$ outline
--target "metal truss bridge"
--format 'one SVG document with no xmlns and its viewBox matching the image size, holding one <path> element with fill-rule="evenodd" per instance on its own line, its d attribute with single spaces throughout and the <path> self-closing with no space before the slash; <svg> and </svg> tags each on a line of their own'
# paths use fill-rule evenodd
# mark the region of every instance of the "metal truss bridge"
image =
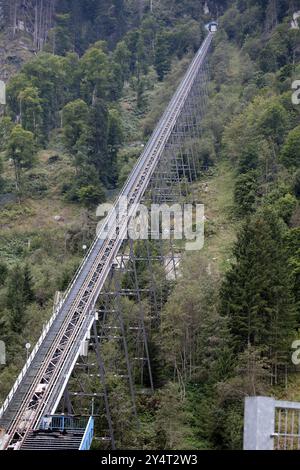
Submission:
<svg viewBox="0 0 300 470">
<path fill-rule="evenodd" d="M 104 341 L 113 340 L 119 343 L 124 355 L 124 361 L 115 361 L 115 374 L 127 381 L 131 397 L 130 406 L 133 416 L 137 417 L 135 403 L 137 377 L 143 383 L 147 382 L 147 389 L 151 391 L 153 384 L 144 311 L 144 295 L 147 290 L 152 303 L 152 318 L 157 322 L 161 300 L 160 287 L 156 285 L 153 264 L 159 260 L 171 279 L 176 279 L 178 256 L 172 246 L 167 254 L 158 249 L 155 254 L 150 254 L 149 242 L 138 260 L 133 242 L 124 242 L 128 219 L 134 217 L 137 204 L 146 199 L 155 203 L 178 201 L 185 195 L 201 170 L 197 153 L 197 144 L 202 133 L 201 124 L 207 102 L 208 59 L 213 33 L 209 32 L 165 111 L 115 203 L 114 208 L 118 215 L 119 225 L 116 238 L 109 230 L 104 238 L 103 231 L 109 227 L 114 211 L 109 213 L 103 226 L 78 270 L 70 286 L 55 310 L 0 411 L 0 429 L 4 430 L 0 436 L 0 448 L 10 450 L 51 448 L 53 433 L 59 433 L 55 443 L 61 442 L 61 448 L 87 448 L 93 426 L 90 417 L 105 417 L 106 422 L 104 435 L 101 439 L 112 449 L 117 447 L 111 410 L 107 374 L 110 365 L 106 364 L 102 352 Z M 124 297 L 134 300 L 137 307 L 135 321 L 127 325 L 122 315 L 122 302 Z M 138 263 L 141 259 L 146 264 L 149 274 L 149 281 L 147 289 L 139 282 Z M 130 272 L 131 280 L 125 287 L 121 277 Z M 135 338 L 134 347 L 128 345 L 126 333 Z M 125 195 L 128 202 L 127 214 L 122 205 L 122 199 Z M 78 425 L 79 417 L 86 417 L 85 424 Z"/>
</svg>

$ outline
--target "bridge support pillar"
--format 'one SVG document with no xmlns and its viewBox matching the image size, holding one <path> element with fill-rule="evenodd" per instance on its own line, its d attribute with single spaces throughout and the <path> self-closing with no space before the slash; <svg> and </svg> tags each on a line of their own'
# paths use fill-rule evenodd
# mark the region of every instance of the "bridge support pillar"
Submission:
<svg viewBox="0 0 300 470">
<path fill-rule="evenodd" d="M 245 400 L 244 427 L 244 450 L 273 450 L 274 446 L 274 439 L 272 436 L 274 432 L 275 414 L 275 401 L 273 398 L 265 397 L 247 397 Z"/>
</svg>

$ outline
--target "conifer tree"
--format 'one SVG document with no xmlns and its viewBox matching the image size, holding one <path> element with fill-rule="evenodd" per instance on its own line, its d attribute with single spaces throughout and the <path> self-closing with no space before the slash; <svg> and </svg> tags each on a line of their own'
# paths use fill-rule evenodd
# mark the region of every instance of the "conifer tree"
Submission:
<svg viewBox="0 0 300 470">
<path fill-rule="evenodd" d="M 20 265 L 16 265 L 9 274 L 7 285 L 7 307 L 10 313 L 9 316 L 10 326 L 12 331 L 19 334 L 21 333 L 26 324 L 26 308 L 28 304 L 34 300 L 33 288 L 31 275 L 28 265 L 22 268 Z"/>
<path fill-rule="evenodd" d="M 234 251 L 236 261 L 226 276 L 221 291 L 221 297 L 222 311 L 228 318 L 234 349 L 238 353 L 243 351 L 250 346 L 266 346 L 270 350 L 273 357 L 286 351 L 290 343 L 290 338 L 295 326 L 295 302 L 291 287 L 291 276 L 284 239 L 284 231 L 280 222 L 275 213 L 270 208 L 265 208 L 247 221 L 238 236 Z"/>
<path fill-rule="evenodd" d="M 13 162 L 15 177 L 16 189 L 19 193 L 22 189 L 22 177 L 24 171 L 32 166 L 34 162 L 35 157 L 34 148 L 35 150 L 34 141 L 34 135 L 29 131 L 25 131 L 19 124 L 13 128 L 8 141 L 7 148 L 6 157 Z"/>
<path fill-rule="evenodd" d="M 162 33 L 157 36 L 156 52 L 155 57 L 154 64 L 159 80 L 162 81 L 164 77 L 169 71 L 171 67 L 171 60 L 169 50 L 170 49 L 168 36 L 167 33 Z"/>
</svg>

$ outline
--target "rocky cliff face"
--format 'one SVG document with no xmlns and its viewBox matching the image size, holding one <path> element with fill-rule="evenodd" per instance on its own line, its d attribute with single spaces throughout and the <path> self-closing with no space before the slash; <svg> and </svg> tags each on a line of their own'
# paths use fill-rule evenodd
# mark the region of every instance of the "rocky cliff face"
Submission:
<svg viewBox="0 0 300 470">
<path fill-rule="evenodd" d="M 4 35 L 0 35 L 0 80 L 7 82 L 11 76 L 18 72 L 24 63 L 30 60 L 34 56 L 34 52 L 31 41 L 26 38 L 17 38 L 13 40 Z"/>
<path fill-rule="evenodd" d="M 0 0 L 0 79 L 6 81 L 21 68 L 22 64 L 32 58 L 36 51 L 41 49 L 46 39 L 46 35 L 51 25 L 53 14 L 54 0 Z"/>
</svg>

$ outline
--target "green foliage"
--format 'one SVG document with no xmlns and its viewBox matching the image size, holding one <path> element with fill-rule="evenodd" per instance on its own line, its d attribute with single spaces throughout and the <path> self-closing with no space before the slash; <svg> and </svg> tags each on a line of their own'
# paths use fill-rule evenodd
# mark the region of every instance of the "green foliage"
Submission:
<svg viewBox="0 0 300 470">
<path fill-rule="evenodd" d="M 117 70 L 121 75 L 123 83 L 129 79 L 130 73 L 130 59 L 131 55 L 130 51 L 127 46 L 125 41 L 120 41 L 116 46 L 116 47 L 113 54 L 113 62 L 119 66 Z"/>
<path fill-rule="evenodd" d="M 99 179 L 106 187 L 115 185 L 117 180 L 117 154 L 123 139 L 122 126 L 118 111 L 115 108 L 108 111 L 104 102 L 100 100 L 95 101 L 91 108 L 82 100 L 77 100 L 69 103 L 63 108 L 63 131 L 65 146 L 72 157 L 76 168 L 78 177 L 86 171 L 85 167 L 94 167 L 93 173 L 98 172 Z M 102 199 L 104 190 L 95 188 L 92 190 L 93 185 L 86 185 L 85 190 L 78 193 L 79 201 L 88 200 L 88 193 L 92 199 L 92 192 L 94 193 L 94 199 Z"/>
<path fill-rule="evenodd" d="M 7 282 L 7 307 L 9 310 L 9 319 L 11 330 L 16 333 L 20 334 L 23 330 L 27 320 L 26 317 L 26 308 L 29 303 L 33 301 L 34 297 L 32 286 L 32 280 L 29 268 L 26 264 L 23 268 L 17 265 L 10 271 Z"/>
<path fill-rule="evenodd" d="M 183 399 L 180 399 L 180 388 L 175 384 L 170 384 L 160 391 L 160 396 L 161 396 L 159 408 L 156 414 L 155 427 L 156 437 L 155 448 L 159 450 L 170 449 L 178 449 L 187 448 L 191 447 L 187 443 L 191 432 L 188 425 L 188 416 L 185 407 L 185 403 Z"/>
<path fill-rule="evenodd" d="M 39 96 L 39 90 L 35 87 L 29 86 L 21 91 L 18 96 L 18 100 L 20 104 L 20 123 L 24 129 L 38 134 L 41 125 L 42 119 L 42 101 Z"/>
<path fill-rule="evenodd" d="M 296 44 L 299 39 L 299 32 L 290 30 L 290 25 L 287 23 L 281 24 L 274 30 L 270 39 L 267 43 L 261 50 L 259 57 L 260 66 L 264 72 L 272 72 L 293 61 Z"/>
<path fill-rule="evenodd" d="M 294 176 L 293 187 L 294 193 L 295 195 L 299 200 L 300 196 L 300 169 L 298 169 L 295 174 Z"/>
<path fill-rule="evenodd" d="M 22 191 L 22 172 L 32 166 L 35 160 L 35 154 L 34 135 L 29 131 L 24 130 L 19 124 L 12 129 L 7 145 L 6 158 L 12 160 L 14 166 L 17 191 Z"/>
<path fill-rule="evenodd" d="M 121 38 L 128 24 L 130 16 L 127 6 L 127 2 L 123 0 L 102 0 L 98 1 L 70 0 L 63 0 L 57 5 L 56 9 L 58 16 L 56 23 L 56 33 L 60 42 L 57 45 L 57 52 L 65 53 L 66 50 L 74 49 L 80 53 L 84 52 L 99 36 L 106 39 L 112 47 Z M 55 36 L 55 44 L 56 42 L 56 34 Z"/>
<path fill-rule="evenodd" d="M 284 242 L 284 233 L 279 221 L 274 213 L 269 210 L 264 210 L 257 214 L 246 223 L 239 235 L 234 251 L 236 262 L 227 274 L 221 291 L 222 311 L 229 319 L 229 325 L 236 351 L 243 351 L 248 345 L 270 347 L 274 355 L 280 352 L 287 351 L 295 323 L 295 304 L 290 285 L 290 272 Z"/>
<path fill-rule="evenodd" d="M 7 145 L 10 134 L 14 126 L 14 125 L 12 121 L 9 117 L 5 116 L 0 121 L 0 150 L 1 152 L 6 150 Z"/>
<path fill-rule="evenodd" d="M 203 38 L 201 29 L 198 21 L 192 20 L 188 21 L 183 21 L 176 24 L 173 30 L 170 34 L 170 44 L 171 50 L 175 51 L 179 59 L 190 50 L 196 51 L 201 43 L 201 39 Z"/>
<path fill-rule="evenodd" d="M 259 160 L 259 147 L 256 142 L 250 142 L 249 144 L 244 146 L 241 150 L 239 161 L 239 168 L 238 168 L 240 173 L 244 174 L 248 172 L 252 172 L 252 176 L 254 174 L 253 170 L 257 168 Z"/>
<path fill-rule="evenodd" d="M 53 42 L 54 53 L 60 55 L 64 55 L 72 49 L 72 42 L 71 19 L 71 15 L 66 13 L 67 14 L 56 14 L 55 21 L 56 25 L 51 33 L 50 42 Z"/>
<path fill-rule="evenodd" d="M 109 71 L 109 64 L 108 57 L 105 51 L 105 45 L 102 40 L 94 44 L 91 48 L 89 48 L 82 58 L 80 64 L 82 73 L 81 90 L 83 98 L 90 104 L 91 104 L 94 98 L 104 98 L 107 94 L 109 85 L 108 81 Z"/>
<path fill-rule="evenodd" d="M 111 98 L 115 101 L 121 97 L 122 92 L 125 82 L 129 80 L 130 76 L 130 64 L 131 54 L 125 42 L 126 41 L 120 41 L 117 45 L 113 53 L 110 75 L 110 94 Z"/>
<path fill-rule="evenodd" d="M 199 141 L 198 145 L 199 149 L 199 166 L 201 166 L 206 169 L 207 169 L 215 163 L 216 157 L 216 152 L 214 143 L 213 139 L 209 136 L 205 137 L 204 137 Z"/>
<path fill-rule="evenodd" d="M 215 366 L 218 355 L 219 349 L 223 347 L 221 330 L 224 326 L 215 308 L 216 298 L 215 284 L 216 280 L 208 275 L 205 265 L 205 260 L 196 255 L 185 260 L 182 270 L 182 280 L 178 282 L 176 288 L 169 297 L 161 316 L 161 328 L 158 340 L 162 350 L 165 363 L 169 368 L 171 374 L 177 376 L 179 380 L 202 380 L 207 377 Z M 201 278 L 201 285 L 198 284 Z"/>
<path fill-rule="evenodd" d="M 258 121 L 258 126 L 264 136 L 273 140 L 278 144 L 282 144 L 287 125 L 287 113 L 283 106 L 275 102 L 271 102 L 267 107 L 263 113 Z"/>
<path fill-rule="evenodd" d="M 105 201 L 105 196 L 103 188 L 100 186 L 89 185 L 87 186 L 83 186 L 78 189 L 77 194 L 79 201 L 80 202 L 81 202 L 88 207 L 91 206 L 98 204 L 104 201 Z"/>
<path fill-rule="evenodd" d="M 85 204 L 89 205 L 89 201 L 92 205 L 98 202 L 102 202 L 104 195 L 104 189 L 99 180 L 99 176 L 96 168 L 92 165 L 85 164 L 78 169 L 77 175 L 75 179 L 73 178 L 69 181 L 65 181 L 61 189 L 63 194 L 65 195 L 66 200 L 73 202 L 81 202 Z"/>
<path fill-rule="evenodd" d="M 107 149 L 106 151 L 108 160 L 110 165 L 110 169 L 111 173 L 109 179 L 111 185 L 116 186 L 118 178 L 118 172 L 117 161 L 118 153 L 121 148 L 123 143 L 124 137 L 123 127 L 119 112 L 117 109 L 112 108 L 108 112 L 108 124 Z"/>
<path fill-rule="evenodd" d="M 274 205 L 275 210 L 277 210 L 278 215 L 287 223 L 289 223 L 292 216 L 297 206 L 297 201 L 295 197 L 293 195 L 289 194 L 285 194 L 284 196 L 278 199 Z"/>
<path fill-rule="evenodd" d="M 164 76 L 170 71 L 171 65 L 169 50 L 170 47 L 169 42 L 169 38 L 167 33 L 162 33 L 157 37 L 156 50 L 155 59 L 154 63 L 157 74 L 160 81 L 164 80 Z"/>
<path fill-rule="evenodd" d="M 300 229 L 299 227 L 293 228 L 286 233 L 285 239 L 287 247 L 287 254 L 289 261 L 291 271 L 291 275 L 293 290 L 296 301 L 299 309 L 300 303 L 299 305 L 300 299 Z"/>
<path fill-rule="evenodd" d="M 69 102 L 63 109 L 62 113 L 64 142 L 67 149 L 72 155 L 76 154 L 79 139 L 84 139 L 87 131 L 87 118 L 89 110 L 88 106 L 83 100 L 79 99 L 72 102 Z"/>
<path fill-rule="evenodd" d="M 0 193 L 5 187 L 5 182 L 2 176 L 3 166 L 3 162 L 1 157 L 0 159 Z"/>
<path fill-rule="evenodd" d="M 255 171 L 250 171 L 245 174 L 241 174 L 236 180 L 235 185 L 234 200 L 236 208 L 236 213 L 240 216 L 244 216 L 250 213 L 255 211 L 255 206 L 256 202 L 258 185 L 257 180 L 257 175 Z"/>
<path fill-rule="evenodd" d="M 0 265 L 0 286 L 3 286 L 5 282 L 8 272 L 8 270 L 7 265 L 3 262 L 1 260 Z"/>
<path fill-rule="evenodd" d="M 51 129 L 56 126 L 58 119 L 58 112 L 64 102 L 65 95 L 64 91 L 65 87 L 65 71 L 64 69 L 65 59 L 48 53 L 43 53 L 38 55 L 36 59 L 26 64 L 22 70 L 23 82 L 15 84 L 15 79 L 13 79 L 8 88 L 8 102 L 14 114 L 19 114 L 19 102 L 18 98 L 21 90 L 29 86 L 33 87 L 38 91 L 39 103 L 43 103 L 42 124 L 43 135 L 47 137 Z"/>
<path fill-rule="evenodd" d="M 96 100 L 91 109 L 88 119 L 88 130 L 85 143 L 87 151 L 87 160 L 89 164 L 93 164 L 98 171 L 101 182 L 107 187 L 114 183 L 115 177 L 115 166 L 116 162 L 108 159 L 108 110 L 105 102 L 101 100 Z M 114 155 L 110 156 L 114 158 Z"/>
<path fill-rule="evenodd" d="M 289 132 L 289 133 L 283 146 L 281 154 L 281 159 L 284 165 L 289 168 L 299 168 L 300 164 L 300 126 L 297 126 Z"/>
</svg>

